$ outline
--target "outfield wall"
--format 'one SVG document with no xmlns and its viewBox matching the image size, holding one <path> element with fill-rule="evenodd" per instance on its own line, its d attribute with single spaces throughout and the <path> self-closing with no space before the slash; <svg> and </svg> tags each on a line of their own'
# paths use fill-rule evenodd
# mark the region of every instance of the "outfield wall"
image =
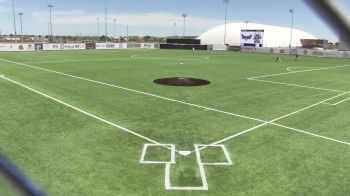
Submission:
<svg viewBox="0 0 350 196">
<path fill-rule="evenodd" d="M 304 49 L 300 48 L 296 49 L 292 48 L 293 49 L 287 48 L 265 48 L 245 47 L 241 47 L 241 52 L 261 53 L 278 54 L 289 54 L 293 55 L 297 54 L 303 56 L 325 57 L 334 58 L 350 58 L 350 51 L 346 51 L 328 50 L 322 50 Z"/>
<path fill-rule="evenodd" d="M 34 51 L 35 49 L 35 44 L 0 44 L 0 51 Z"/>
</svg>

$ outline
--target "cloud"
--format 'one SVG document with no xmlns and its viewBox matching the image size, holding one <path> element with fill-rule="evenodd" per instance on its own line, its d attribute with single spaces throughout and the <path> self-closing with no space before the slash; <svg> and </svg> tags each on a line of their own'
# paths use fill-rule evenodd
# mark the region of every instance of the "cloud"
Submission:
<svg viewBox="0 0 350 196">
<path fill-rule="evenodd" d="M 108 23 L 112 24 L 114 19 L 116 17 L 118 25 L 127 25 L 135 27 L 147 27 L 164 28 L 168 28 L 176 21 L 177 25 L 182 27 L 183 23 L 183 18 L 178 14 L 163 12 L 150 12 L 148 13 L 111 13 L 107 16 L 108 20 Z M 97 18 L 101 19 L 99 20 L 102 25 L 104 22 L 104 14 L 92 14 L 82 10 L 71 10 L 67 11 L 53 11 L 53 23 L 59 25 L 78 25 L 97 24 Z M 212 27 L 223 23 L 223 21 L 209 18 L 194 16 L 188 16 L 186 19 L 186 25 L 189 29 L 201 31 L 205 30 Z M 49 16 L 48 10 L 47 12 L 36 12 L 32 13 L 33 17 L 37 20 L 43 22 L 48 22 Z"/>
</svg>

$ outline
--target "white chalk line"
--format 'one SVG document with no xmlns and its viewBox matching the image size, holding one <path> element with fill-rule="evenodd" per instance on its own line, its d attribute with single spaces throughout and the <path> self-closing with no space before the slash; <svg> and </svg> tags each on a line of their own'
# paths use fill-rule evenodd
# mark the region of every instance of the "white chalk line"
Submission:
<svg viewBox="0 0 350 196">
<path fill-rule="evenodd" d="M 287 72 L 280 73 L 267 75 L 251 77 L 247 79 L 253 79 L 264 78 L 268 77 L 284 75 L 300 73 L 314 71 L 324 70 L 335 69 L 340 68 L 349 67 L 350 65 L 344 65 L 342 66 L 337 66 L 331 67 L 319 68 L 304 70 L 297 71 Z"/>
<path fill-rule="evenodd" d="M 347 98 L 346 98 L 342 100 L 335 103 L 330 103 L 326 102 L 322 104 L 324 104 L 334 106 L 338 105 L 347 101 L 350 100 L 350 97 L 349 97 Z"/>
<path fill-rule="evenodd" d="M 23 84 L 16 81 L 10 79 L 4 76 L 0 76 L 1 78 L 19 86 L 20 86 L 35 93 L 47 98 L 63 105 L 67 107 L 77 111 L 95 119 L 105 123 L 119 129 L 124 131 L 132 135 L 136 136 L 145 140 L 152 143 L 163 146 L 163 147 L 168 149 L 170 150 L 172 149 L 165 145 L 162 145 L 161 143 L 144 136 L 133 131 L 122 126 L 118 125 L 114 123 L 92 114 L 79 108 L 64 102 L 60 100 L 41 92 Z"/>
<path fill-rule="evenodd" d="M 172 144 L 162 144 L 165 145 L 172 146 L 171 160 L 169 161 L 145 161 L 144 159 L 147 149 L 148 146 L 157 146 L 157 144 L 145 144 L 143 148 L 140 160 L 141 165 L 142 164 L 164 164 L 165 166 L 165 175 L 164 179 L 165 189 L 168 190 L 194 191 L 205 191 L 209 190 L 208 181 L 206 175 L 204 166 L 228 166 L 233 165 L 233 162 L 231 157 L 227 149 L 224 145 L 212 145 L 198 144 L 194 144 L 194 151 L 196 156 L 196 160 L 199 170 L 201 178 L 202 184 L 202 186 L 172 186 L 171 183 L 171 166 L 176 164 L 176 158 L 174 150 L 176 145 Z M 220 147 L 226 159 L 226 162 L 205 163 L 202 161 L 201 154 L 199 148 L 200 147 L 204 147 L 208 148 L 213 147 Z"/>
<path fill-rule="evenodd" d="M 301 85 L 297 84 L 289 83 L 279 82 L 267 80 L 258 79 L 250 78 L 246 78 L 249 80 L 262 82 L 276 84 L 291 86 L 305 88 L 311 89 L 318 90 L 328 91 L 342 93 L 347 91 L 336 90 L 332 89 L 322 88 L 310 86 Z"/>
<path fill-rule="evenodd" d="M 24 66 L 49 72 L 74 78 L 104 85 L 129 91 L 132 92 L 141 94 L 158 98 L 169 101 L 183 104 L 195 107 L 204 109 L 210 111 L 212 111 L 232 116 L 239 117 L 246 119 L 262 122 L 263 124 L 256 126 L 241 132 L 228 137 L 229 139 L 225 138 L 225 141 L 235 138 L 241 135 L 249 132 L 254 130 L 267 124 L 272 124 L 274 123 L 269 123 L 269 121 L 262 120 L 257 118 L 251 117 L 224 111 L 199 105 L 186 102 L 173 99 L 153 94 L 144 92 L 115 85 L 102 82 L 85 78 L 68 74 L 39 67 L 17 62 L 5 60 L 6 59 L 0 59 L 0 61 L 2 61 L 10 63 Z M 310 71 L 312 70 L 306 70 L 302 71 L 297 72 L 301 72 Z M 295 128 L 290 128 L 291 131 Z M 336 66 L 339 67 L 345 67 L 343 66 Z M 216 142 L 212 144 L 217 144 L 217 142 Z M 323 68 L 326 69 L 331 69 L 329 68 Z"/>
<path fill-rule="evenodd" d="M 258 78 L 263 78 L 276 76 L 292 74 L 299 73 L 314 71 L 326 70 L 333 69 L 348 67 L 350 66 L 350 65 L 346 65 L 342 66 L 338 66 L 321 68 L 315 68 L 309 67 L 313 69 L 311 69 L 296 71 L 290 71 L 287 69 L 293 68 L 297 68 L 295 67 L 290 67 L 286 69 L 290 72 L 286 72 L 275 74 L 266 75 L 260 76 L 246 78 L 249 80 L 263 82 L 275 84 L 291 86 L 305 88 L 317 90 L 329 91 L 333 92 L 337 92 L 342 93 L 347 91 L 336 90 L 334 89 L 323 88 L 310 86 L 295 84 L 291 83 L 279 82 L 268 80 L 260 79 Z M 309 68 L 307 67 L 302 67 L 305 68 Z"/>
<path fill-rule="evenodd" d="M 343 144 L 350 145 L 350 143 L 331 138 L 312 133 L 305 131 L 282 125 L 275 123 L 277 121 L 288 117 L 309 109 L 324 103 L 328 101 L 343 95 L 350 93 L 350 91 L 343 93 L 324 100 L 311 105 L 298 110 L 285 115 L 266 122 L 251 128 L 245 130 L 220 140 L 213 143 L 210 145 L 215 145 L 220 144 L 237 137 L 246 133 L 250 132 L 267 125 L 273 125 L 291 130 L 296 131 L 317 137 L 329 140 L 335 142 Z M 199 150 L 205 149 L 205 147 L 204 147 Z"/>
<path fill-rule="evenodd" d="M 230 112 L 228 112 L 204 106 L 183 101 L 154 94 L 145 92 L 120 86 L 107 83 L 94 80 L 82 77 L 64 73 L 52 70 L 39 67 L 27 64 L 10 61 L 4 59 L 0 59 L 0 61 L 24 66 L 36 69 L 53 73 L 73 78 L 82 80 L 107 86 L 124 90 L 131 92 L 140 94 L 165 100 L 167 101 L 174 102 L 199 108 L 224 114 L 242 118 L 256 121 L 261 122 L 266 122 L 266 121 L 256 118 Z"/>
<path fill-rule="evenodd" d="M 303 68 L 308 69 L 314 69 L 325 68 L 323 67 L 289 67 L 288 66 L 287 71 L 292 72 L 296 71 L 292 69 L 298 68 L 305 69 Z M 301 71 L 300 69 L 299 71 Z"/>
</svg>

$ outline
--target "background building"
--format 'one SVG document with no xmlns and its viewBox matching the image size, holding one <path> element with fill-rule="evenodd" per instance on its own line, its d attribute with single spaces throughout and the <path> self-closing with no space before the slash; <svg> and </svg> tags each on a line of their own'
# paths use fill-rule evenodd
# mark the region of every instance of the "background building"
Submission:
<svg viewBox="0 0 350 196">
<path fill-rule="evenodd" d="M 263 24 L 251 23 L 247 23 L 241 22 L 243 23 L 231 23 L 227 24 L 227 29 L 226 44 L 237 46 L 241 45 L 241 31 L 252 30 L 263 30 L 264 32 L 263 43 L 263 47 L 289 47 L 291 34 L 291 27 L 283 27 L 267 25 Z M 198 39 L 201 39 L 201 44 L 213 45 L 216 44 L 224 44 L 224 39 L 225 25 L 220 25 L 209 30 L 199 36 Z M 291 45 L 292 47 L 301 46 L 300 39 L 318 39 L 309 33 L 297 29 L 293 29 Z"/>
</svg>

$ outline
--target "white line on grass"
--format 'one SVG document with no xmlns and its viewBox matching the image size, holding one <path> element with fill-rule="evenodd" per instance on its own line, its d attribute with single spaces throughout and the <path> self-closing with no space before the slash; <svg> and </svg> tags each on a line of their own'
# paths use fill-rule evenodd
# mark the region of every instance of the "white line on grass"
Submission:
<svg viewBox="0 0 350 196">
<path fill-rule="evenodd" d="M 268 125 L 266 124 L 276 125 L 276 123 L 272 123 L 269 121 L 262 120 L 257 118 L 251 117 L 224 111 L 199 105 L 186 102 L 153 94 L 144 92 L 115 85 L 102 82 L 85 78 L 64 73 L 34 66 L 22 63 L 20 63 L 3 59 L 0 59 L 0 61 L 6 62 L 10 63 L 24 66 L 49 72 L 70 77 L 95 83 L 112 87 L 121 89 L 132 92 L 154 97 L 172 102 L 180 103 L 183 104 L 212 111 L 232 116 L 239 117 L 256 121 L 264 123 L 246 130 L 236 134 L 228 137 L 229 138 L 225 138 L 225 141 L 232 139 L 241 135 L 247 133 L 263 126 Z M 306 70 L 294 72 L 289 72 L 292 73 L 297 73 L 309 71 L 314 71 L 319 70 L 321 69 L 314 69 L 310 70 Z M 344 66 L 340 66 L 328 68 L 322 68 L 322 70 L 326 69 L 330 69 L 342 67 L 346 67 L 350 66 L 350 65 L 346 65 Z M 273 75 L 260 76 L 263 77 L 269 77 L 275 75 L 274 73 Z M 278 75 L 284 75 L 289 73 L 283 73 L 281 74 L 277 74 Z M 290 127 L 287 129 L 293 130 L 295 129 Z M 251 77 L 253 78 L 249 78 L 247 79 L 258 78 L 256 77 Z M 322 136 L 319 138 L 327 138 L 323 136 Z M 311 133 L 309 133 L 309 135 L 314 135 Z M 344 92 L 344 94 L 348 93 L 349 92 Z M 215 142 L 214 145 L 219 143 Z M 332 139 L 330 140 L 334 141 L 336 140 Z M 340 142 L 343 143 L 345 142 Z"/>
<path fill-rule="evenodd" d="M 34 89 L 18 82 L 10 79 L 4 76 L 1 76 L 1 78 L 15 84 L 31 91 L 45 97 L 63 105 L 79 112 L 98 120 L 117 128 L 122 130 L 128 133 L 138 137 L 155 144 L 162 146 L 167 149 L 172 150 L 171 147 L 167 146 L 168 145 L 163 145 L 160 143 L 156 141 L 137 133 L 131 130 L 121 126 L 109 121 L 102 118 L 94 115 L 79 108 L 64 102 Z"/>
<path fill-rule="evenodd" d="M 209 145 L 215 145 L 220 144 L 227 141 L 235 138 L 239 136 L 255 130 L 261 127 L 268 125 L 273 125 L 291 130 L 296 131 L 310 135 L 332 141 L 343 144 L 350 145 L 350 143 L 338 140 L 323 136 L 293 128 L 275 123 L 277 121 L 306 110 L 324 103 L 328 101 L 343 95 L 350 93 L 350 91 L 343 93 L 324 100 L 311 105 L 298 110 L 282 116 L 269 121 L 265 121 L 265 123 L 263 123 L 254 127 L 250 128 L 240 132 L 228 137 L 222 139 L 211 144 Z M 205 147 L 204 147 L 199 150 L 205 149 Z"/>
<path fill-rule="evenodd" d="M 337 66 L 331 67 L 319 68 L 304 70 L 298 71 L 286 72 L 274 74 L 259 76 L 251 77 L 246 79 L 254 79 L 270 77 L 275 76 L 285 75 L 299 73 L 314 71 L 325 70 L 334 69 L 338 68 L 349 67 L 350 65 L 344 65 L 342 66 Z"/>
<path fill-rule="evenodd" d="M 282 125 L 275 123 L 270 123 L 273 125 L 283 128 L 294 131 L 309 135 L 320 138 L 331 141 L 343 144 L 348 145 L 350 146 L 350 143 L 328 137 L 313 133 L 306 131 L 305 131 L 298 129 Z"/>
<path fill-rule="evenodd" d="M 347 101 L 350 100 L 350 96 L 349 98 L 344 99 L 338 102 L 332 104 L 332 103 L 325 102 L 324 104 L 335 106 Z"/>
<path fill-rule="evenodd" d="M 285 85 L 290 86 L 306 88 L 317 90 L 319 90 L 335 92 L 342 93 L 347 91 L 345 91 L 336 90 L 332 89 L 322 88 L 310 86 L 301 85 L 290 83 L 286 83 L 273 81 L 267 80 L 258 79 L 250 78 L 246 78 L 249 80 L 263 82 L 275 84 Z"/>
<path fill-rule="evenodd" d="M 350 65 L 346 65 L 342 66 L 329 67 L 321 68 L 316 68 L 304 70 L 296 71 L 290 71 L 291 68 L 296 68 L 294 67 L 290 67 L 286 69 L 290 72 L 279 73 L 277 74 L 264 75 L 262 76 L 250 77 L 246 79 L 250 80 L 269 83 L 276 84 L 291 86 L 306 88 L 312 89 L 319 90 L 329 91 L 342 93 L 346 91 L 344 91 L 338 90 L 325 88 L 321 88 L 317 87 L 309 86 L 302 85 L 290 83 L 278 82 L 269 80 L 259 79 L 262 78 L 271 77 L 276 76 L 292 74 L 299 73 L 314 71 L 326 70 L 333 69 L 348 67 L 350 66 Z M 309 67 L 304 67 L 307 68 Z M 311 68 L 310 66 L 309 68 Z"/>
<path fill-rule="evenodd" d="M 174 102 L 199 108 L 220 113 L 237 117 L 243 118 L 260 122 L 266 122 L 266 121 L 256 118 L 234 113 L 224 111 L 208 107 L 187 102 L 170 98 L 141 91 L 128 88 L 103 82 L 98 81 L 73 75 L 60 72 L 35 66 L 17 62 L 5 60 L 6 59 L 0 59 L 0 61 L 24 66 L 49 72 L 69 77 L 86 81 L 103 85 L 120 89 L 132 92 L 149 96 L 165 100 L 172 102 Z"/>
<path fill-rule="evenodd" d="M 310 69 L 308 68 L 314 69 L 323 68 L 325 67 L 289 67 L 288 66 L 287 71 L 291 72 L 295 72 L 294 71 L 293 69 L 296 68 L 303 68 Z M 299 71 L 301 71 L 300 69 Z"/>
</svg>

